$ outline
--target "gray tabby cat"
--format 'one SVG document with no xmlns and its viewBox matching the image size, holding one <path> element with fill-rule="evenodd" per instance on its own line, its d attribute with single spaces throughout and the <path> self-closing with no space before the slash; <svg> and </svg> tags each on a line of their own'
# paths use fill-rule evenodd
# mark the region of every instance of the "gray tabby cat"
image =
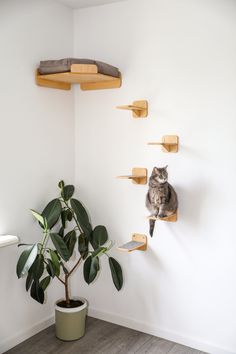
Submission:
<svg viewBox="0 0 236 354">
<path fill-rule="evenodd" d="M 178 206 L 178 202 L 177 195 L 173 187 L 168 183 L 168 179 L 167 166 L 163 167 L 165 168 L 160 168 L 154 167 L 151 175 L 149 179 L 149 189 L 146 198 L 146 205 L 147 209 L 151 212 L 151 216 L 163 218 L 172 215 L 176 213 Z M 150 231 L 149 229 L 150 236 L 153 236 L 154 229 L 156 220 L 149 220 L 150 226 Z"/>
</svg>

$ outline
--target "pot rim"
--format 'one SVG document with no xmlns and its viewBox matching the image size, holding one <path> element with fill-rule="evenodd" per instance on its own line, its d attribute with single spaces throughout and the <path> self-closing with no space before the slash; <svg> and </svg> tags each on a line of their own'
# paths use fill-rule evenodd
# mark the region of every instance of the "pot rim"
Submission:
<svg viewBox="0 0 236 354">
<path fill-rule="evenodd" d="M 82 297 L 73 297 L 72 300 L 79 300 L 83 302 L 83 305 L 79 306 L 80 307 L 68 308 L 60 307 L 57 305 L 60 301 L 64 301 L 66 299 L 62 298 L 58 299 L 55 304 L 55 310 L 66 313 L 72 313 L 79 312 L 83 310 L 88 307 L 88 303 L 86 299 Z"/>
</svg>

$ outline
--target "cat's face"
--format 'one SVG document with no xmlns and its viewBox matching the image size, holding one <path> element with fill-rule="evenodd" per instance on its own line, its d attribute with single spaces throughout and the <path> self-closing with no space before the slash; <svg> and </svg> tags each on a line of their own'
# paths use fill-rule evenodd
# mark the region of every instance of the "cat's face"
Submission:
<svg viewBox="0 0 236 354">
<path fill-rule="evenodd" d="M 151 177 L 150 179 L 152 180 L 152 184 L 158 184 L 167 182 L 168 178 L 168 174 L 167 169 L 168 166 L 163 167 L 165 168 L 160 168 L 154 167 L 152 173 Z"/>
</svg>

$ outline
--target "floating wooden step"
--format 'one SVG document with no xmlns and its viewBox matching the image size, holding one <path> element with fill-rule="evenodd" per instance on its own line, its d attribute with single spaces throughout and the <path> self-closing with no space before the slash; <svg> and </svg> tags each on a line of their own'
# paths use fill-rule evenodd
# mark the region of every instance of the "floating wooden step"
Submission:
<svg viewBox="0 0 236 354">
<path fill-rule="evenodd" d="M 148 145 L 161 145 L 162 147 L 162 151 L 165 152 L 169 152 L 174 153 L 178 152 L 179 146 L 179 139 L 177 135 L 166 135 L 162 137 L 162 142 L 149 142 Z"/>
<path fill-rule="evenodd" d="M 130 252 L 138 250 L 142 251 L 146 251 L 147 249 L 147 237 L 146 235 L 138 234 L 133 234 L 132 237 L 132 241 L 129 242 L 124 244 L 123 245 L 118 247 L 118 250 L 130 253 Z"/>
<path fill-rule="evenodd" d="M 148 102 L 145 100 L 140 100 L 138 101 L 134 101 L 132 105 L 128 105 L 118 106 L 115 108 L 126 110 L 131 110 L 132 112 L 132 116 L 135 118 L 144 118 L 148 116 Z"/>
<path fill-rule="evenodd" d="M 147 217 L 149 220 L 158 220 L 170 222 L 176 222 L 177 220 L 177 213 L 174 214 L 166 217 L 163 217 L 163 218 L 151 216 Z"/>
<path fill-rule="evenodd" d="M 106 89 L 117 88 L 121 87 L 122 80 L 121 79 L 121 74 L 119 78 L 118 78 L 98 73 L 97 65 L 93 64 L 71 64 L 71 72 L 65 72 L 52 74 L 48 74 L 40 75 L 37 69 L 36 74 L 36 83 L 40 86 L 53 88 L 65 90 L 70 90 L 72 84 L 80 84 L 81 90 L 91 90 Z"/>
<path fill-rule="evenodd" d="M 123 179 L 131 179 L 133 184 L 139 184 L 143 185 L 147 184 L 147 169 L 145 168 L 133 168 L 132 171 L 132 175 L 129 175 L 119 176 L 116 178 Z"/>
</svg>

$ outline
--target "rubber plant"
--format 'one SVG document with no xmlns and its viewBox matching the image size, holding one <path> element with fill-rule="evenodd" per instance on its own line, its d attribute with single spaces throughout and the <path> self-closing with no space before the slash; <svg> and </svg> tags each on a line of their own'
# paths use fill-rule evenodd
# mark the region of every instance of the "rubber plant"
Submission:
<svg viewBox="0 0 236 354">
<path fill-rule="evenodd" d="M 111 273 L 111 277 L 115 286 L 118 291 L 122 288 L 123 282 L 122 270 L 120 264 L 112 257 L 108 253 L 113 243 L 108 241 L 108 234 L 105 226 L 99 225 L 93 229 L 87 212 L 85 208 L 81 202 L 73 197 L 74 193 L 74 185 L 66 185 L 61 180 L 58 185 L 60 190 L 60 197 L 50 201 L 41 213 L 30 210 L 42 229 L 43 236 L 41 241 L 33 244 L 18 244 L 26 248 L 21 254 L 17 263 L 17 274 L 18 278 L 26 277 L 26 291 L 30 290 L 30 294 L 33 299 L 42 304 L 44 303 L 45 295 L 45 291 L 53 279 L 57 279 L 64 285 L 66 307 L 70 307 L 71 301 L 69 289 L 69 279 L 79 266 L 83 265 L 83 272 L 84 280 L 89 284 L 93 282 L 100 270 L 100 257 L 105 255 L 108 260 Z M 78 255 L 73 265 L 69 267 L 68 263 L 75 253 Z M 79 250 L 75 252 L 76 247 Z"/>
</svg>

